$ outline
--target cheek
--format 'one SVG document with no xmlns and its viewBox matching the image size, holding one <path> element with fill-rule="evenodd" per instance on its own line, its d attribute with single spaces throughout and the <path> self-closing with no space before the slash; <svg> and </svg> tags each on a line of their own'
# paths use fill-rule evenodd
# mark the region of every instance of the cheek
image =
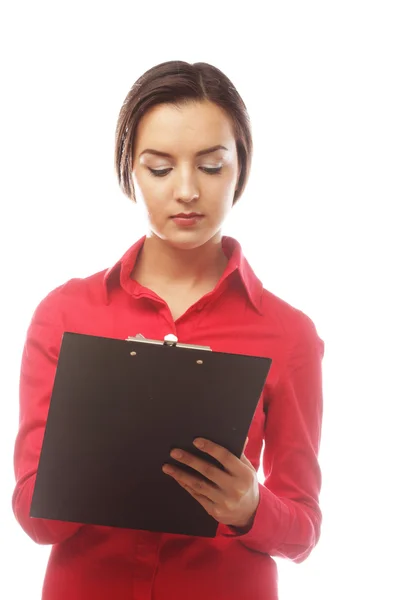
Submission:
<svg viewBox="0 0 400 600">
<path fill-rule="evenodd" d="M 231 207 L 236 185 L 236 181 L 233 177 L 230 171 L 223 175 L 217 175 L 208 177 L 211 181 L 204 181 L 202 191 L 203 197 L 208 199 L 220 211 L 224 211 Z"/>
<path fill-rule="evenodd" d="M 148 179 L 143 181 L 140 178 L 135 181 L 135 188 L 137 203 L 142 206 L 146 213 L 152 217 L 156 217 L 160 213 L 160 209 L 165 205 L 166 192 L 162 186 L 156 184 Z"/>
<path fill-rule="evenodd" d="M 212 206 L 212 211 L 216 217 L 220 218 L 224 218 L 228 216 L 232 208 L 233 204 L 233 198 L 234 192 L 229 189 L 224 188 L 214 195 Z"/>
<path fill-rule="evenodd" d="M 142 168 L 132 172 L 132 177 L 135 188 L 136 191 L 143 196 L 144 200 L 148 198 L 150 194 L 153 194 L 159 189 L 163 187 L 159 185 L 159 180 L 150 176 L 147 171 Z"/>
</svg>

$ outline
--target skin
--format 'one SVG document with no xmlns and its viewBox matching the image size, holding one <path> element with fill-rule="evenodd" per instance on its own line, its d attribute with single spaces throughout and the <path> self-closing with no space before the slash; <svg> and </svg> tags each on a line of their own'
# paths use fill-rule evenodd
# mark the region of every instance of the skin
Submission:
<svg viewBox="0 0 400 600">
<path fill-rule="evenodd" d="M 132 277 L 147 287 L 157 291 L 165 289 L 172 295 L 200 296 L 208 289 L 215 287 L 226 267 L 227 259 L 222 249 L 222 226 L 231 210 L 240 172 L 233 129 L 229 116 L 215 104 L 205 101 L 176 107 L 170 104 L 156 105 L 142 117 L 137 130 L 132 167 L 132 174 L 138 205 L 147 217 L 148 231 L 143 248 L 138 258 Z M 243 530 L 250 529 L 259 501 L 258 474 L 243 453 L 240 459 L 209 440 L 200 440 L 204 445 L 202 450 L 219 460 L 226 472 L 191 454 L 176 448 L 171 454 L 176 460 L 190 466 L 207 478 L 207 482 L 170 465 L 164 465 L 163 471 L 191 494 L 218 522 Z M 183 227 L 176 224 L 170 217 L 182 213 L 197 212 L 205 216 L 194 227 Z M 197 157 L 198 152 L 221 144 L 225 148 Z M 147 149 L 153 149 L 172 155 L 169 157 L 162 157 L 143 152 Z M 205 170 L 221 168 L 220 173 L 215 175 Z M 162 177 L 152 174 L 151 169 L 161 171 Z"/>
<path fill-rule="evenodd" d="M 140 259 L 139 269 L 161 284 L 183 284 L 192 288 L 198 285 L 206 278 L 215 278 L 227 264 L 221 246 L 222 226 L 233 205 L 233 197 L 239 176 L 239 169 L 235 141 L 230 120 L 218 106 L 208 102 L 203 102 L 177 108 L 171 105 L 158 105 L 149 110 L 140 121 L 136 137 L 132 174 L 138 205 L 145 214 L 148 222 L 148 233 Z M 194 211 L 204 214 L 203 220 L 194 228 L 179 228 L 170 217 L 179 213 Z M 196 152 L 220 144 L 225 146 L 229 151 L 220 150 L 209 155 L 195 158 Z M 141 153 L 147 149 L 155 149 L 171 153 L 174 158 L 163 158 Z M 164 177 L 155 177 L 148 169 L 171 169 Z M 203 168 L 214 168 L 222 166 L 221 173 L 213 175 L 205 172 Z"/>
</svg>

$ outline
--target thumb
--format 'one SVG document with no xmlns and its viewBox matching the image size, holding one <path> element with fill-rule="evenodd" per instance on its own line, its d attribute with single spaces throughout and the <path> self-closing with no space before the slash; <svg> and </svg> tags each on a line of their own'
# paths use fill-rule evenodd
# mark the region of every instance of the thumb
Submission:
<svg viewBox="0 0 400 600">
<path fill-rule="evenodd" d="M 249 460 L 245 455 L 245 450 L 249 440 L 248 436 L 246 439 L 246 440 L 241 457 L 240 461 L 249 467 L 254 471 L 254 468 L 252 464 Z"/>
<path fill-rule="evenodd" d="M 241 462 L 249 467 L 254 471 L 255 470 L 252 464 L 248 458 L 246 457 L 244 453 L 243 453 L 241 457 Z"/>
</svg>

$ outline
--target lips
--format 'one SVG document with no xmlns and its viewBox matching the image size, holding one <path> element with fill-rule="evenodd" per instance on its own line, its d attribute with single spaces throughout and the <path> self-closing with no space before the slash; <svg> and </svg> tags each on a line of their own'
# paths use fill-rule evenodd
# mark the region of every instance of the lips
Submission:
<svg viewBox="0 0 400 600">
<path fill-rule="evenodd" d="M 175 215 L 171 218 L 191 218 L 202 217 L 203 215 L 199 213 L 181 213 L 176 215 Z"/>
<path fill-rule="evenodd" d="M 182 213 L 174 216 L 173 215 L 172 220 L 177 227 L 189 228 L 196 227 L 202 220 L 205 216 L 198 213 Z"/>
</svg>

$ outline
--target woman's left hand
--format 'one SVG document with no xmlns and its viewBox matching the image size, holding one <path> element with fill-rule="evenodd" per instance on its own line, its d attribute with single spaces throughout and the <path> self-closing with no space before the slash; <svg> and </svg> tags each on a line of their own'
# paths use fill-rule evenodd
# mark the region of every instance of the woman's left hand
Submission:
<svg viewBox="0 0 400 600">
<path fill-rule="evenodd" d="M 259 502 L 259 485 L 256 471 L 243 452 L 240 459 L 224 448 L 208 440 L 199 438 L 193 442 L 196 447 L 218 460 L 226 470 L 225 472 L 216 466 L 180 449 L 175 449 L 170 453 L 174 459 L 190 467 L 206 477 L 208 482 L 169 464 L 163 466 L 163 471 L 171 476 L 199 502 L 209 514 L 220 523 L 241 529 L 247 529 L 251 527 Z"/>
</svg>

